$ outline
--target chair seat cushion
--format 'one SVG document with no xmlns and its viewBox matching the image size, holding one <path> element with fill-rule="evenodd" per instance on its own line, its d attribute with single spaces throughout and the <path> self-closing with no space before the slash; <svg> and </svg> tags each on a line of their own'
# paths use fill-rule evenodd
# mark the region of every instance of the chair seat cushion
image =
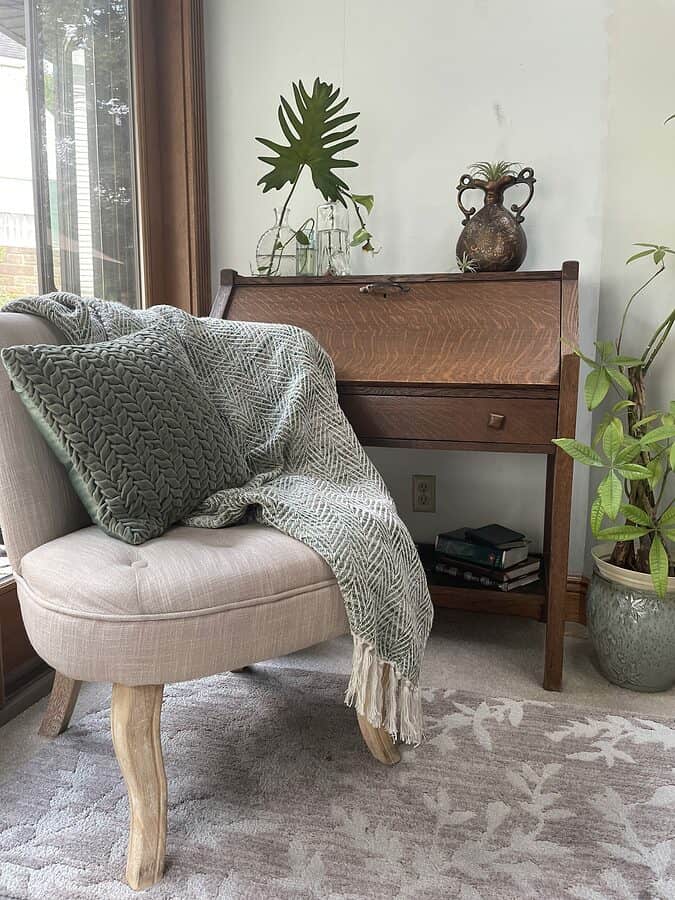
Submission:
<svg viewBox="0 0 675 900">
<path fill-rule="evenodd" d="M 27 632 L 37 652 L 53 667 L 69 677 L 93 681 L 114 681 L 127 684 L 162 683 L 200 677 L 290 652 L 344 633 L 347 629 L 343 600 L 331 570 L 313 550 L 276 530 L 255 523 L 215 530 L 179 526 L 139 546 L 126 545 L 92 526 L 58 538 L 28 553 L 22 560 L 18 582 L 19 596 Z"/>
</svg>

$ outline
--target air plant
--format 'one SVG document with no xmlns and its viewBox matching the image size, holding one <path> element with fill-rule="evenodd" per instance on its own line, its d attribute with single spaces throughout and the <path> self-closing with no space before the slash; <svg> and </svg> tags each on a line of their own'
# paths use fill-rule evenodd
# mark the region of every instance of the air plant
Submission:
<svg viewBox="0 0 675 900">
<path fill-rule="evenodd" d="M 346 207 L 349 202 L 355 210 L 359 225 L 352 237 L 351 246 L 361 246 L 365 252 L 375 252 L 371 234 L 366 225 L 365 215 L 370 214 L 374 204 L 374 195 L 352 193 L 347 182 L 337 175 L 336 170 L 356 167 L 358 163 L 352 160 L 336 157 L 340 153 L 357 144 L 355 119 L 359 116 L 358 112 L 341 113 L 350 98 L 338 100 L 340 90 L 316 77 L 310 95 L 300 80 L 292 85 L 296 109 L 281 95 L 277 118 L 288 144 L 282 144 L 261 137 L 255 138 L 276 155 L 260 156 L 260 160 L 270 166 L 270 170 L 261 177 L 257 184 L 263 185 L 263 193 L 273 189 L 280 190 L 290 184 L 290 190 L 283 205 L 280 217 L 281 223 L 305 167 L 310 170 L 313 182 L 327 202 L 337 202 Z M 275 275 L 274 267 L 276 255 L 285 245 L 280 242 L 278 232 L 269 264 L 261 274 Z M 302 245 L 308 244 L 308 237 L 300 228 L 292 235 Z"/>
<path fill-rule="evenodd" d="M 478 270 L 478 260 L 472 258 L 464 251 L 461 257 L 456 256 L 456 266 L 460 273 L 476 273 Z"/>
<path fill-rule="evenodd" d="M 506 176 L 517 177 L 520 166 L 518 162 L 502 161 L 492 162 L 483 161 L 472 164 L 469 169 L 473 176 L 477 176 L 482 178 L 487 182 L 495 182 Z"/>
</svg>

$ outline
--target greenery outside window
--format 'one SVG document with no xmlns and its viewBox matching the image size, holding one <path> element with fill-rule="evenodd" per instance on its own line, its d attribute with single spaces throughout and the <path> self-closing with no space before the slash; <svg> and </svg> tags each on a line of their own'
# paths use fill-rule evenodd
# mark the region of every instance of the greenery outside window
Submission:
<svg viewBox="0 0 675 900">
<path fill-rule="evenodd" d="M 0 296 L 0 301 L 31 291 L 63 290 L 119 301 L 133 307 L 140 305 L 139 253 L 133 143 L 129 13 L 129 0 L 0 0 L 0 78 L 5 86 L 3 53 L 11 53 L 24 67 L 24 79 L 13 78 L 9 108 L 20 122 L 4 121 L 4 127 L 23 143 L 13 161 L 23 193 L 12 209 L 1 209 L 7 192 L 0 193 L 0 249 Z M 26 276 L 33 252 L 34 288 L 16 281 L 16 271 L 6 265 L 8 258 L 17 260 L 16 248 L 11 252 L 7 233 L 18 224 L 23 228 L 20 262 Z M 0 171 L 0 186 L 15 175 L 5 164 Z M 32 160 L 30 178 L 32 191 L 26 189 L 26 157 Z M 32 210 L 27 207 L 27 198 L 32 192 Z"/>
</svg>

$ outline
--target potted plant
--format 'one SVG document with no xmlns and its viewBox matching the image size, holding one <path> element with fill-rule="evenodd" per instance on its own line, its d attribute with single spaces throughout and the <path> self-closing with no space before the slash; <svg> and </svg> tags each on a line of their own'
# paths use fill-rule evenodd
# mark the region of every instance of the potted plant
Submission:
<svg viewBox="0 0 675 900">
<path fill-rule="evenodd" d="M 255 139 L 275 154 L 257 157 L 271 168 L 257 181 L 263 188 L 263 194 L 272 189 L 279 191 L 289 184 L 289 190 L 274 225 L 260 238 L 257 253 L 258 274 L 272 276 L 285 273 L 280 269 L 285 249 L 291 241 L 307 247 L 310 240 L 305 229 L 314 219 L 306 219 L 297 230 L 289 227 L 286 221 L 289 204 L 304 170 L 309 169 L 314 184 L 327 202 L 347 208 L 350 203 L 358 221 L 358 226 L 352 235 L 350 247 L 360 246 L 365 253 L 377 253 L 366 219 L 374 207 L 374 195 L 353 193 L 338 171 L 358 167 L 357 162 L 336 155 L 358 144 L 356 120 L 360 112 L 343 112 L 350 98 L 340 98 L 340 90 L 316 77 L 310 95 L 300 80 L 292 85 L 295 106 L 281 95 L 278 110 L 278 119 L 286 144 L 260 137 Z"/>
<path fill-rule="evenodd" d="M 673 564 L 673 542 L 675 538 L 675 505 L 670 478 L 675 468 L 675 401 L 671 401 L 667 410 L 650 409 L 647 404 L 647 382 L 653 362 L 663 350 L 675 322 L 675 307 L 657 327 L 640 356 L 625 356 L 622 345 L 634 301 L 664 270 L 668 256 L 675 253 L 670 247 L 653 244 L 638 244 L 639 249 L 626 263 L 650 259 L 657 268 L 631 296 L 625 306 L 616 341 L 597 341 L 595 360 L 572 348 L 590 370 L 585 380 L 584 395 L 589 411 L 612 399 L 612 403 L 598 427 L 591 447 L 573 439 L 558 439 L 554 442 L 577 461 L 604 472 L 591 507 L 590 520 L 593 535 L 606 543 L 594 549 L 594 570 L 587 597 L 587 615 L 589 632 L 603 673 L 614 683 L 634 690 L 653 691 L 669 689 L 675 682 L 675 568 Z"/>
</svg>

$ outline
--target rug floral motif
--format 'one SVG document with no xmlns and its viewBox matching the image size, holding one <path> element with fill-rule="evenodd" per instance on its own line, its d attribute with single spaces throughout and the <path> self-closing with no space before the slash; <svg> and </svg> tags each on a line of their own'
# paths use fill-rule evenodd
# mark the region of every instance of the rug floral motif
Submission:
<svg viewBox="0 0 675 900">
<path fill-rule="evenodd" d="M 219 676 L 166 688 L 162 728 L 169 787 L 169 831 L 165 879 L 147 895 L 155 900 L 361 900 L 365 898 L 486 900 L 490 898 L 577 898 L 581 900 L 664 900 L 675 897 L 675 728 L 668 722 L 575 707 L 561 701 L 524 701 L 443 690 L 425 690 L 427 741 L 417 749 L 404 749 L 401 764 L 390 769 L 377 764 L 364 749 L 353 713 L 340 704 L 338 676 L 259 666 L 247 673 Z M 108 899 L 136 897 L 122 882 L 127 835 L 128 799 L 110 745 L 107 708 L 75 720 L 69 731 L 51 743 L 2 786 L 0 813 L 0 897 L 15 900 Z"/>
</svg>

